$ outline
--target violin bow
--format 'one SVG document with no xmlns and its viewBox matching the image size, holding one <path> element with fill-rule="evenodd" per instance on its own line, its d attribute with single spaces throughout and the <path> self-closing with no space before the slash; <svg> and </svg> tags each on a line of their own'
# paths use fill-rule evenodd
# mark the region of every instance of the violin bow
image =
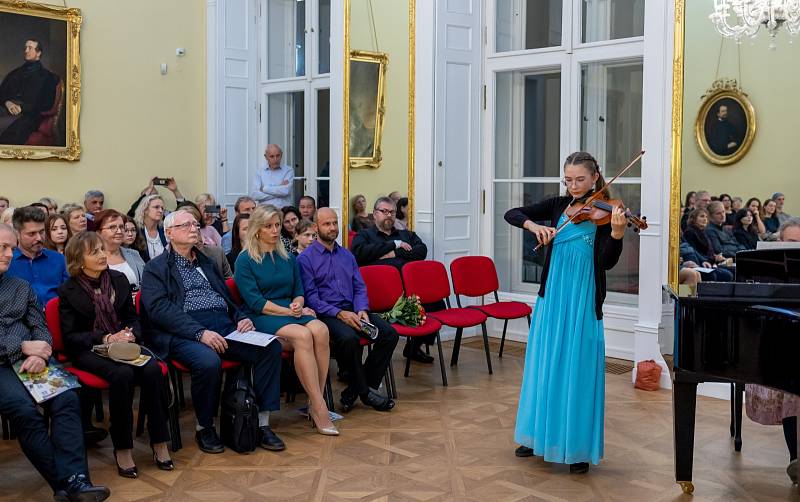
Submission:
<svg viewBox="0 0 800 502">
<path fill-rule="evenodd" d="M 596 199 L 620 176 L 629 170 L 636 162 L 640 160 L 645 153 L 642 149 L 631 161 L 628 165 L 610 180 L 605 183 L 601 188 L 593 193 L 586 199 L 585 204 L 587 206 Z M 556 228 L 551 240 L 552 241 L 559 232 L 579 214 L 576 212 Z M 540 243 L 532 250 L 535 252 L 544 245 Z M 574 196 L 569 205 L 571 205 L 577 200 Z"/>
</svg>

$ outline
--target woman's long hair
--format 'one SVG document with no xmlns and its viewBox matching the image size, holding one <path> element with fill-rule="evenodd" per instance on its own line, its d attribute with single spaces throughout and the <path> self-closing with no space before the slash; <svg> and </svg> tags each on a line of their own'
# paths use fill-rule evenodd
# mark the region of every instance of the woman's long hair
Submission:
<svg viewBox="0 0 800 502">
<path fill-rule="evenodd" d="M 242 249 L 247 252 L 251 259 L 260 264 L 264 253 L 261 248 L 258 238 L 259 231 L 273 218 L 278 217 L 280 224 L 282 230 L 283 226 L 282 221 L 283 216 L 283 212 L 273 205 L 265 205 L 257 207 L 255 211 L 250 216 L 250 224 L 246 233 Z M 275 247 L 278 255 L 284 259 L 288 259 L 288 254 L 279 235 Z"/>
<path fill-rule="evenodd" d="M 242 220 L 248 220 L 251 218 L 251 214 L 247 213 L 240 213 L 235 217 L 231 231 L 231 252 L 233 257 L 237 257 L 242 250 L 243 243 L 239 236 L 239 226 Z"/>
<path fill-rule="evenodd" d="M 698 218 L 701 214 L 705 214 L 708 219 L 709 213 L 705 208 L 695 208 L 689 215 L 687 221 L 687 226 L 693 227 L 695 228 L 699 228 L 696 223 Z"/>
<path fill-rule="evenodd" d="M 283 221 L 286 216 L 290 213 L 294 213 L 299 221 L 303 219 L 298 209 L 293 206 L 285 206 L 280 210 L 281 214 L 281 236 L 285 238 L 290 240 L 294 240 L 295 236 L 290 235 L 284 228 Z"/>
<path fill-rule="evenodd" d="M 602 189 L 605 184 L 605 181 L 598 164 L 595 158 L 587 152 L 578 151 L 571 154 L 566 158 L 563 168 L 565 168 L 569 165 L 582 165 L 592 174 L 598 173 L 598 180 L 595 182 L 594 191 L 598 191 Z M 607 198 L 611 197 L 609 189 L 605 188 L 601 197 Z"/>
<path fill-rule="evenodd" d="M 744 208 L 737 211 L 735 215 L 733 226 L 733 230 L 741 230 L 752 233 L 758 235 L 757 226 L 755 222 L 755 216 L 753 216 L 749 209 Z M 749 213 L 753 218 L 749 226 L 745 228 L 741 220 L 748 215 Z"/>
<path fill-rule="evenodd" d="M 145 228 L 144 215 L 149 208 L 149 206 L 152 201 L 157 199 L 162 201 L 164 204 L 163 198 L 159 195 L 155 194 L 153 195 L 149 195 L 143 198 L 140 202 L 135 211 L 134 219 L 138 226 L 143 229 Z M 158 226 L 162 226 L 162 222 L 159 222 Z"/>
<path fill-rule="evenodd" d="M 44 247 L 54 251 L 58 251 L 58 246 L 52 239 L 52 226 L 59 220 L 63 221 L 67 229 L 67 239 L 63 244 L 65 249 L 68 242 L 72 235 L 71 231 L 68 224 L 67 218 L 64 214 L 56 213 L 48 216 L 45 223 L 45 240 Z"/>
</svg>

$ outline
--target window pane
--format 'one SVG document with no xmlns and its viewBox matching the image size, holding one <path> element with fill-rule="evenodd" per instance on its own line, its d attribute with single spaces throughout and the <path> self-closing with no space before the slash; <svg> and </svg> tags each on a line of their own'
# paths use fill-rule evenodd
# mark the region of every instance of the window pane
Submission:
<svg viewBox="0 0 800 502">
<path fill-rule="evenodd" d="M 496 23 L 496 52 L 500 52 L 561 46 L 562 8 L 562 0 L 497 0 Z"/>
<path fill-rule="evenodd" d="M 625 233 L 622 253 L 616 266 L 607 273 L 607 291 L 632 294 L 639 294 L 639 249 L 640 239 L 639 234 L 628 228 Z M 640 184 L 619 185 L 615 183 L 611 188 L 611 194 L 613 198 L 621 198 L 627 206 L 631 208 L 631 213 L 638 214 L 640 203 Z"/>
<path fill-rule="evenodd" d="M 317 207 L 329 207 L 330 203 L 330 183 L 327 179 L 325 180 L 318 180 L 317 185 Z"/>
<path fill-rule="evenodd" d="M 331 9 L 331 0 L 319 0 L 318 40 L 319 54 L 318 74 L 330 73 L 330 31 Z"/>
<path fill-rule="evenodd" d="M 268 0 L 266 21 L 267 29 L 267 78 L 272 79 L 305 76 L 305 1 L 299 0 Z"/>
<path fill-rule="evenodd" d="M 536 238 L 529 232 L 511 226 L 503 218 L 506 211 L 511 208 L 528 205 L 550 197 L 559 195 L 559 184 L 519 183 L 506 183 L 496 182 L 494 194 L 495 220 L 494 258 L 498 273 L 501 291 L 513 292 L 531 292 L 533 285 L 540 283 L 544 256 L 544 248 L 540 248 L 535 254 L 533 250 L 537 244 Z"/>
<path fill-rule="evenodd" d="M 642 148 L 642 62 L 638 61 L 625 63 L 591 63 L 582 65 L 581 108 L 582 117 L 581 138 L 581 149 L 594 154 L 603 170 L 603 175 L 607 178 L 612 177 L 629 163 Z M 641 176 L 640 161 L 623 176 L 637 177 Z"/>
<path fill-rule="evenodd" d="M 583 0 L 582 5 L 582 39 L 584 43 L 632 37 L 643 36 L 645 0 Z"/>
<path fill-rule="evenodd" d="M 318 180 L 317 185 L 317 207 L 325 207 L 329 206 L 329 182 L 327 179 L 330 175 L 330 120 L 329 116 L 330 110 L 330 89 L 323 89 L 318 91 L 317 96 L 317 173 Z"/>
<path fill-rule="evenodd" d="M 266 144 L 274 143 L 279 145 L 283 151 L 283 163 L 293 167 L 296 180 L 301 177 L 298 192 L 298 183 L 294 187 L 294 195 L 295 199 L 299 198 L 303 193 L 302 179 L 305 175 L 304 162 L 304 94 L 301 90 L 297 92 L 268 94 L 267 99 L 267 110 L 266 114 L 267 132 Z"/>
<path fill-rule="evenodd" d="M 520 72 L 497 73 L 496 101 L 495 162 L 495 179 L 518 179 L 522 177 L 560 177 L 560 150 L 561 106 L 560 101 L 561 77 L 559 72 L 533 75 L 526 75 Z"/>
</svg>

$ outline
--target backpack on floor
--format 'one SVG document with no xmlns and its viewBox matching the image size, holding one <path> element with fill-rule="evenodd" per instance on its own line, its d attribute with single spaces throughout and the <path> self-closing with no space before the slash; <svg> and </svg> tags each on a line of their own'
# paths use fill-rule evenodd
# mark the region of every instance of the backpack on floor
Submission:
<svg viewBox="0 0 800 502">
<path fill-rule="evenodd" d="M 220 424 L 221 440 L 226 446 L 239 453 L 253 452 L 259 442 L 258 411 L 255 393 L 244 370 L 240 368 L 235 375 L 231 375 L 229 382 L 225 387 L 222 397 Z"/>
</svg>

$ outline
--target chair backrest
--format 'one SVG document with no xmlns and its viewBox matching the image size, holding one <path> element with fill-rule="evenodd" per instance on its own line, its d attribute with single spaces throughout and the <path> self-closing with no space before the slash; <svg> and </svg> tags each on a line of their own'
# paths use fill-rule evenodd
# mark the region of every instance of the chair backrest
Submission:
<svg viewBox="0 0 800 502">
<path fill-rule="evenodd" d="M 499 282 L 495 266 L 491 258 L 484 256 L 466 256 L 455 259 L 450 266 L 450 271 L 452 279 L 454 293 L 457 295 L 463 295 L 471 297 L 476 297 L 485 295 L 493 292 L 499 290 Z"/>
<path fill-rule="evenodd" d="M 141 314 L 141 291 L 137 291 L 135 294 L 134 299 L 134 303 L 137 314 Z"/>
<path fill-rule="evenodd" d="M 226 284 L 233 300 L 237 305 L 241 305 L 243 302 L 241 295 L 235 282 L 233 278 L 226 279 Z"/>
<path fill-rule="evenodd" d="M 426 304 L 433 303 L 444 299 L 450 296 L 450 285 L 445 266 L 441 262 L 430 260 L 408 262 L 402 267 L 402 275 L 406 293 L 408 296 L 414 294 L 419 296 L 421 303 Z"/>
<path fill-rule="evenodd" d="M 400 273 L 396 267 L 387 265 L 372 265 L 360 267 L 360 272 L 366 286 L 368 297 L 370 310 L 374 312 L 385 312 L 390 310 L 394 305 L 399 297 L 403 295 L 403 285 Z"/>
<path fill-rule="evenodd" d="M 59 304 L 59 298 L 56 297 L 48 301 L 45 308 L 45 317 L 48 329 L 52 337 L 52 350 L 57 353 L 64 350 L 60 325 Z"/>
<path fill-rule="evenodd" d="M 352 230 L 348 230 L 348 250 L 352 250 L 353 241 L 355 238 L 357 234 L 358 233 Z"/>
</svg>

